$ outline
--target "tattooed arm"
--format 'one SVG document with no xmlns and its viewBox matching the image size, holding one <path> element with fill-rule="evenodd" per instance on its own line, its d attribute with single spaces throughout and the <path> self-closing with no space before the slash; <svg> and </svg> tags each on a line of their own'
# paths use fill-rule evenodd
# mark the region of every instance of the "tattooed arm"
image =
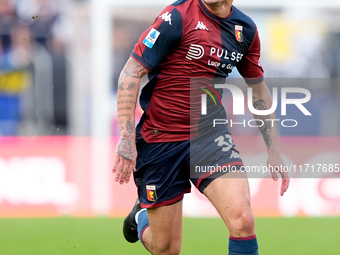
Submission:
<svg viewBox="0 0 340 255">
<path fill-rule="evenodd" d="M 289 186 L 290 181 L 287 173 L 281 170 L 285 164 L 280 154 L 277 141 L 277 133 L 275 121 L 269 121 L 271 120 L 275 120 L 275 112 L 270 115 L 258 115 L 254 114 L 254 118 L 257 120 L 257 124 L 262 135 L 268 151 L 268 159 L 267 164 L 271 166 L 272 176 L 275 181 L 278 180 L 277 173 L 278 173 L 282 176 L 281 193 L 280 191 L 281 196 L 286 192 Z M 267 86 L 263 81 L 261 83 L 253 85 L 248 85 L 248 87 L 252 87 L 253 95 L 253 105 L 256 110 L 267 110 L 271 108 L 272 104 L 272 97 L 270 92 Z"/>
<path fill-rule="evenodd" d="M 116 182 L 120 180 L 120 184 L 127 183 L 129 182 L 130 175 L 135 168 L 137 153 L 135 143 L 135 110 L 141 77 L 142 77 L 149 72 L 134 59 L 130 57 L 124 67 L 120 75 L 118 83 L 117 104 L 117 109 L 120 132 L 120 140 L 117 146 L 113 169 L 113 173 L 116 173 Z"/>
</svg>

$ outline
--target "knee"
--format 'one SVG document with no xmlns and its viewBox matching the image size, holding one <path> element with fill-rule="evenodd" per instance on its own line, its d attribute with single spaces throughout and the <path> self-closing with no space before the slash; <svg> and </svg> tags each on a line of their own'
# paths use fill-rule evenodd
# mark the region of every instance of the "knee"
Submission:
<svg viewBox="0 0 340 255">
<path fill-rule="evenodd" d="M 156 251 L 157 249 L 157 255 L 176 255 L 180 254 L 181 248 L 181 241 L 173 241 L 167 240 L 163 240 L 159 242 L 157 242 L 155 249 Z"/>
<path fill-rule="evenodd" d="M 176 235 L 175 233 L 174 235 L 167 232 L 161 232 L 156 235 L 152 235 L 151 232 L 150 228 L 147 228 L 143 235 L 143 243 L 145 247 L 149 250 L 149 252 L 155 255 L 176 255 L 180 254 L 182 242 L 182 235 L 180 234 Z"/>
<path fill-rule="evenodd" d="M 254 217 L 251 210 L 245 210 L 238 212 L 232 220 L 231 218 L 230 227 L 230 231 L 233 236 L 238 237 L 241 235 L 243 237 L 246 235 L 253 235 L 255 231 L 255 226 Z"/>
</svg>

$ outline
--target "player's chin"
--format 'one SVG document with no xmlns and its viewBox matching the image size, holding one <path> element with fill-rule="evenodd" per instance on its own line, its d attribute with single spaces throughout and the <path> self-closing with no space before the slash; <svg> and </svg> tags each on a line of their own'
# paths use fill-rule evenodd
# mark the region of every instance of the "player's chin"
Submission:
<svg viewBox="0 0 340 255">
<path fill-rule="evenodd" d="M 203 0 L 204 3 L 210 5 L 216 4 L 222 2 L 226 0 Z"/>
</svg>

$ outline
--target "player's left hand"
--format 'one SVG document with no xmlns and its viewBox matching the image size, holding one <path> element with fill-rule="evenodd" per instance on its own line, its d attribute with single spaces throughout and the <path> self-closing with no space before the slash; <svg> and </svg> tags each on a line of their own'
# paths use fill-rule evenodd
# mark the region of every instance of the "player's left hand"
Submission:
<svg viewBox="0 0 340 255">
<path fill-rule="evenodd" d="M 267 165 L 270 169 L 273 180 L 276 181 L 278 180 L 278 173 L 280 174 L 282 179 L 281 184 L 280 195 L 283 196 L 284 194 L 288 189 L 290 181 L 290 179 L 287 172 L 284 171 L 284 168 L 285 164 L 279 152 L 269 152 L 268 155 Z"/>
</svg>

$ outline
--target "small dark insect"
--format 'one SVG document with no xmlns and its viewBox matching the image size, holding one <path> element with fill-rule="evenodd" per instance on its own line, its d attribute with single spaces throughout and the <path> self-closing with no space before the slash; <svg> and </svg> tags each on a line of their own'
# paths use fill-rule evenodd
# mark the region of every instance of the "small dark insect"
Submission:
<svg viewBox="0 0 340 255">
<path fill-rule="evenodd" d="M 35 16 L 34 17 L 33 15 L 32 20 L 38 19 L 39 16 L 37 15 Z"/>
<path fill-rule="evenodd" d="M 24 38 L 23 39 L 26 43 L 26 39 Z"/>
</svg>

